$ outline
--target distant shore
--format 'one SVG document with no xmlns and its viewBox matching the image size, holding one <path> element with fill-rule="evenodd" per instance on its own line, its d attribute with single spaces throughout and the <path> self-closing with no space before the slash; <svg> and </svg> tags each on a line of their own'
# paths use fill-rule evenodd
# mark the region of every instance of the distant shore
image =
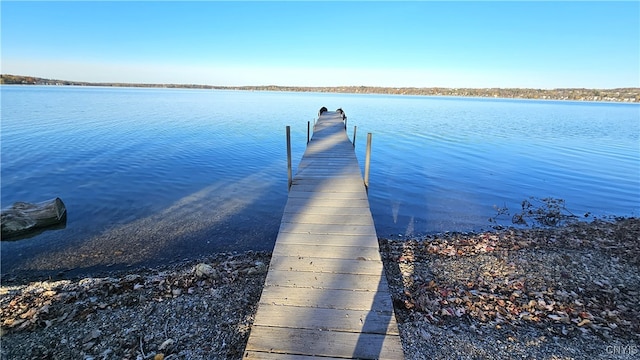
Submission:
<svg viewBox="0 0 640 360">
<path fill-rule="evenodd" d="M 525 99 L 609 102 L 640 103 L 640 88 L 589 89 L 581 88 L 538 89 L 520 88 L 460 88 L 426 87 L 422 88 L 412 87 L 389 87 L 355 86 L 306 87 L 270 85 L 248 86 L 225 86 L 190 84 L 165 84 L 131 83 L 90 82 L 48 79 L 31 76 L 0 74 L 0 84 L 37 85 L 68 86 L 96 86 L 119 87 L 164 88 L 176 88 L 222 90 L 269 91 L 312 92 L 363 94 L 415 95 L 420 96 L 448 96 Z"/>
</svg>

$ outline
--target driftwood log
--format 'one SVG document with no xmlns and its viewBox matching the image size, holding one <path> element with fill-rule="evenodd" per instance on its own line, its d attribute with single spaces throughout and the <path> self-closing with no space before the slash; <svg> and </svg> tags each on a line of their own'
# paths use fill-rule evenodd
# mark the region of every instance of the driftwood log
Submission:
<svg viewBox="0 0 640 360">
<path fill-rule="evenodd" d="M 26 235 L 32 232 L 46 228 L 66 222 L 66 207 L 60 198 L 53 199 L 37 203 L 16 202 L 9 208 L 2 210 L 1 215 L 1 232 L 2 240 L 11 239 L 17 236 L 21 236 Z"/>
</svg>

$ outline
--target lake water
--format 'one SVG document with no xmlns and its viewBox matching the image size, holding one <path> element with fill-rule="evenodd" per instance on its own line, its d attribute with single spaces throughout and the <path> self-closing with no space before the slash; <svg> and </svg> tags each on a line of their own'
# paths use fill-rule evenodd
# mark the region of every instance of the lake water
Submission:
<svg viewBox="0 0 640 360">
<path fill-rule="evenodd" d="M 373 133 L 369 198 L 379 237 L 408 236 L 447 231 L 474 231 L 492 228 L 488 219 L 497 215 L 494 206 L 509 208 L 511 215 L 520 209 L 521 201 L 530 197 L 564 199 L 570 212 L 598 216 L 638 216 L 640 212 L 640 105 L 634 104 L 343 94 L 80 87 L 1 86 L 1 204 L 4 208 L 17 201 L 37 202 L 60 196 L 69 210 L 65 229 L 46 231 L 31 238 L 2 243 L 2 274 L 39 274 L 88 273 L 100 270 L 163 263 L 223 251 L 272 250 L 287 195 L 285 125 L 291 125 L 294 173 L 305 149 L 307 121 L 314 120 L 320 107 L 343 108 L 347 114 L 349 138 L 357 124 L 356 154 L 363 165 L 367 131 Z M 502 225 L 511 225 L 511 216 L 498 217 Z"/>
</svg>

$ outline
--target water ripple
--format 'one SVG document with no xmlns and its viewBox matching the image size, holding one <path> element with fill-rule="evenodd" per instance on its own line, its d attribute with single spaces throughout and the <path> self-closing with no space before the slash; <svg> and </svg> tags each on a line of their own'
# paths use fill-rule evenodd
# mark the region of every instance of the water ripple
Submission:
<svg viewBox="0 0 640 360">
<path fill-rule="evenodd" d="M 292 125 L 292 149 L 294 172 L 306 146 L 306 122 L 313 120 L 320 105 L 347 111 L 349 139 L 357 124 L 356 154 L 363 164 L 367 131 L 373 133 L 370 202 L 379 235 L 475 230 L 489 227 L 487 219 L 495 214 L 494 204 L 517 210 L 521 201 L 531 196 L 564 198 L 571 211 L 608 215 L 638 215 L 640 211 L 640 128 L 637 105 L 492 100 L 399 96 L 217 91 L 162 89 L 134 89 L 2 86 L 2 206 L 18 201 L 35 201 L 60 196 L 69 208 L 68 227 L 19 242 L 3 243 L 2 272 L 25 267 L 30 261 L 40 270 L 54 267 L 52 259 L 70 255 L 93 260 L 98 253 L 116 264 L 131 264 L 136 254 L 119 260 L 106 250 L 130 242 L 140 261 L 147 256 L 194 256 L 204 251 L 269 249 L 273 244 L 286 198 L 286 166 L 285 125 Z M 69 267 L 88 267 L 105 262 L 90 262 L 63 265 Z"/>
</svg>

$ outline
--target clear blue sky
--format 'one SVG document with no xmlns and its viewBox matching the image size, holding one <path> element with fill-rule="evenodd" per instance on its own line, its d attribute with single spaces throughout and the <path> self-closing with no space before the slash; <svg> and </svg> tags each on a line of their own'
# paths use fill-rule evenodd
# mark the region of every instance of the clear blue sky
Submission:
<svg viewBox="0 0 640 360">
<path fill-rule="evenodd" d="M 208 84 L 213 85 L 259 85 L 332 86 L 348 85 L 440 87 L 520 87 L 539 88 L 582 87 L 593 88 L 640 87 L 640 2 L 396 2 L 188 2 L 20 2 L 1 1 L 1 73 L 81 81 Z"/>
</svg>

